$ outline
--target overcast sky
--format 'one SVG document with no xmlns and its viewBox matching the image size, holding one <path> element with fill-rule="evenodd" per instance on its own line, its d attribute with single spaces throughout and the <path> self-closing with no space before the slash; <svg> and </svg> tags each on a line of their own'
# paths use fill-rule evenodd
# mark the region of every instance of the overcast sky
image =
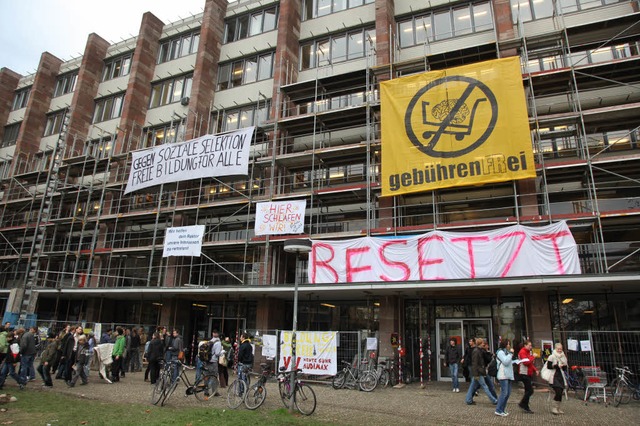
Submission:
<svg viewBox="0 0 640 426">
<path fill-rule="evenodd" d="M 0 68 L 7 67 L 20 74 L 27 75 L 36 71 L 42 52 L 47 51 L 65 61 L 82 55 L 89 34 L 94 32 L 109 42 L 116 42 L 138 35 L 142 15 L 149 10 L 166 24 L 203 11 L 205 0 L 110 0 L 106 1 L 86 0 L 0 0 L 0 16 L 2 20 L 0 27 Z"/>
</svg>

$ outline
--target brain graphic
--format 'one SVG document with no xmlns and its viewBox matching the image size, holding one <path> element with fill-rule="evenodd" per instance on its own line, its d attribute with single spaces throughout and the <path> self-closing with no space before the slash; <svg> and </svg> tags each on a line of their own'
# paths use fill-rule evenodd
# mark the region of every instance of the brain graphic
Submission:
<svg viewBox="0 0 640 426">
<path fill-rule="evenodd" d="M 445 100 L 439 103 L 433 107 L 431 113 L 437 120 L 442 121 L 445 119 L 457 103 L 458 99 L 448 99 L 450 100 Z M 462 124 L 469 114 L 469 110 L 466 104 L 462 103 L 449 123 L 456 124 Z"/>
</svg>

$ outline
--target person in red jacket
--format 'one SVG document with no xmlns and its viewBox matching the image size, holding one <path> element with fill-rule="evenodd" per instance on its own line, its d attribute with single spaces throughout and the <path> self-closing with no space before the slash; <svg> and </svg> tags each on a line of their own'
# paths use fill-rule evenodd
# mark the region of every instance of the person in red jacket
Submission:
<svg viewBox="0 0 640 426">
<path fill-rule="evenodd" d="M 527 413 L 533 414 L 529 406 L 530 397 L 533 395 L 533 389 L 532 382 L 533 376 L 538 372 L 534 365 L 534 360 L 538 355 L 533 353 L 532 348 L 532 342 L 529 340 L 525 340 L 523 348 L 518 352 L 518 357 L 521 361 L 518 366 L 520 375 L 520 380 L 523 382 L 525 390 L 523 398 L 519 403 L 519 407 Z"/>
</svg>

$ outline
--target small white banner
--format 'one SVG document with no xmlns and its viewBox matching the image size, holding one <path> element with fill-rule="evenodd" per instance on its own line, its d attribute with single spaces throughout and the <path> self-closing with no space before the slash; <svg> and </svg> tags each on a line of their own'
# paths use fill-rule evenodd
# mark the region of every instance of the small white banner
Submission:
<svg viewBox="0 0 640 426">
<path fill-rule="evenodd" d="M 306 200 L 295 200 L 291 201 L 270 202 L 257 203 L 255 226 L 255 235 L 271 235 L 294 234 L 299 234 L 303 232 L 304 226 L 306 204 Z"/>
<path fill-rule="evenodd" d="M 337 331 L 323 332 L 297 331 L 296 334 L 296 360 L 297 368 L 302 369 L 304 374 L 317 375 L 335 375 L 337 372 Z M 280 334 L 280 348 L 279 367 L 285 367 L 285 371 L 291 371 L 292 363 L 291 341 L 292 331 L 282 331 Z"/>
<path fill-rule="evenodd" d="M 190 226 L 169 228 L 166 230 L 164 246 L 163 257 L 176 256 L 192 256 L 199 257 L 201 254 L 201 249 L 205 226 L 203 225 L 196 225 L 194 226 Z"/>
<path fill-rule="evenodd" d="M 264 357 L 274 359 L 277 353 L 277 335 L 269 335 L 265 334 L 262 339 L 263 343 L 262 354 Z"/>
<path fill-rule="evenodd" d="M 166 144 L 132 153 L 132 163 L 125 194 L 141 189 L 161 184 L 199 178 L 238 175 L 247 175 L 250 149 L 251 142 L 255 127 L 249 127 L 233 132 L 215 135 L 207 135 L 181 143 Z"/>
</svg>

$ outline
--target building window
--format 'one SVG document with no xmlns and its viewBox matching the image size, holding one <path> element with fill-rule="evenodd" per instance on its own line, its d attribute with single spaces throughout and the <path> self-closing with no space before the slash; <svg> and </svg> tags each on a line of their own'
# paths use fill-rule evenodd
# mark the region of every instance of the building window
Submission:
<svg viewBox="0 0 640 426">
<path fill-rule="evenodd" d="M 398 22 L 398 31 L 401 48 L 423 44 L 427 41 L 434 41 L 493 29 L 493 20 L 490 3 L 477 3 L 451 9 L 439 10 L 433 13 L 416 15 Z"/>
<path fill-rule="evenodd" d="M 232 62 L 220 65 L 218 72 L 218 79 L 217 90 L 219 91 L 262 80 L 268 79 L 273 77 L 273 52 L 267 53 L 242 59 Z"/>
<path fill-rule="evenodd" d="M 47 121 L 45 127 L 44 136 L 48 136 L 59 133 L 62 131 L 64 120 L 65 114 L 65 110 L 62 110 L 52 113 L 47 116 Z"/>
<path fill-rule="evenodd" d="M 375 3 L 375 0 L 303 0 L 302 5 L 302 19 L 307 20 L 327 15 L 349 9 L 361 6 L 365 4 Z"/>
<path fill-rule="evenodd" d="M 223 113 L 214 115 L 214 120 L 217 120 L 217 132 L 223 132 L 235 130 L 253 126 L 260 126 L 267 122 L 270 118 L 270 103 L 262 103 L 258 106 L 254 104 L 240 108 L 231 110 L 227 110 Z"/>
<path fill-rule="evenodd" d="M 173 122 L 147 129 L 145 135 L 145 147 L 149 147 L 168 143 L 181 142 L 185 140 L 185 124 L 181 122 Z"/>
<path fill-rule="evenodd" d="M 189 75 L 178 77 L 153 84 L 152 86 L 150 102 L 150 108 L 152 108 L 180 101 L 181 99 L 190 95 L 191 91 L 193 75 L 189 73 Z"/>
<path fill-rule="evenodd" d="M 122 107 L 125 94 L 121 92 L 121 94 L 116 95 L 100 99 L 96 101 L 93 119 L 92 123 L 96 123 L 109 120 L 115 118 L 120 117 L 122 112 Z"/>
<path fill-rule="evenodd" d="M 366 51 L 365 46 L 369 45 L 369 40 L 375 41 L 375 30 L 371 29 L 362 29 L 355 31 L 351 31 L 346 33 L 336 34 L 327 38 L 307 42 L 302 44 L 300 49 L 300 69 L 304 70 L 364 57 Z"/>
<path fill-rule="evenodd" d="M 102 77 L 102 81 L 105 81 L 124 76 L 128 75 L 130 72 L 132 57 L 132 53 L 131 53 L 110 59 L 105 62 L 105 66 L 103 70 Z"/>
<path fill-rule="evenodd" d="M 77 70 L 58 77 L 55 88 L 54 93 L 54 97 L 60 96 L 66 94 L 73 92 L 75 90 L 78 74 Z"/>
<path fill-rule="evenodd" d="M 18 110 L 26 107 L 29 98 L 31 87 L 21 89 L 15 92 L 14 100 L 12 106 L 12 111 Z"/>
<path fill-rule="evenodd" d="M 158 58 L 158 64 L 163 63 L 197 52 L 200 35 L 199 31 L 186 33 L 174 37 L 170 39 L 162 41 L 160 46 Z"/>
<path fill-rule="evenodd" d="M 6 126 L 5 125 L 3 138 L 0 142 L 0 148 L 11 146 L 16 144 L 21 124 L 22 123 L 16 123 Z"/>
<path fill-rule="evenodd" d="M 276 29 L 278 17 L 278 6 L 273 6 L 266 9 L 253 12 L 233 17 L 225 22 L 225 30 L 224 43 L 229 43 Z"/>
<path fill-rule="evenodd" d="M 111 152 L 113 148 L 114 140 L 110 137 L 103 138 L 94 140 L 87 142 L 86 154 L 97 159 L 107 158 Z"/>
<path fill-rule="evenodd" d="M 0 179 L 4 179 L 4 178 L 8 177 L 11 164 L 9 161 L 3 161 L 5 162 L 0 162 Z"/>
</svg>

